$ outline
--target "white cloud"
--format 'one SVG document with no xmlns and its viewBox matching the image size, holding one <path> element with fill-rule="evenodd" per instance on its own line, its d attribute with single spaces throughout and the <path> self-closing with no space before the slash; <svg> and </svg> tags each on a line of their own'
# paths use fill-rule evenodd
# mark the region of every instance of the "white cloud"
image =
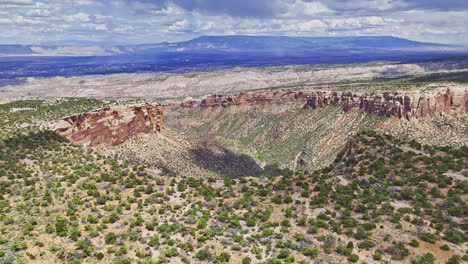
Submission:
<svg viewBox="0 0 468 264">
<path fill-rule="evenodd" d="M 91 21 L 90 17 L 89 15 L 82 12 L 81 12 L 70 15 L 67 15 L 63 16 L 64 21 L 69 22 L 87 22 Z"/>
<path fill-rule="evenodd" d="M 113 31 L 117 33 L 122 33 L 124 34 L 134 32 L 134 27 L 130 26 L 122 26 L 120 27 L 114 28 Z"/>
<path fill-rule="evenodd" d="M 34 2 L 31 0 L 0 0 L 0 5 L 18 6 L 23 6 L 34 5 Z"/>
<path fill-rule="evenodd" d="M 98 2 L 99 1 L 87 0 L 73 0 L 72 4 L 75 6 L 102 6 L 102 3 Z"/>
<path fill-rule="evenodd" d="M 49 10 L 45 9 L 32 9 L 27 12 L 26 15 L 30 17 L 46 17 L 50 16 L 51 12 Z"/>
<path fill-rule="evenodd" d="M 172 31 L 180 31 L 188 28 L 190 24 L 187 19 L 182 19 L 184 20 L 180 20 L 172 24 L 168 29 Z"/>
<path fill-rule="evenodd" d="M 189 8 L 186 0 L 170 0 L 164 5 L 153 5 L 164 0 L 117 0 L 113 1 L 95 0 L 0 0 L 0 39 L 15 36 L 14 42 L 35 42 L 38 38 L 54 39 L 59 38 L 53 32 L 62 32 L 61 37 L 65 39 L 85 38 L 92 35 L 97 38 L 115 39 L 116 35 L 121 42 L 143 43 L 165 41 L 171 42 L 185 40 L 202 35 L 216 35 L 231 34 L 311 36 L 391 35 L 426 41 L 440 41 L 456 43 L 468 43 L 468 28 L 466 22 L 468 12 L 466 8 L 457 11 L 409 9 L 407 0 L 326 0 L 275 0 L 270 2 L 275 13 L 270 16 L 235 16 L 243 10 L 229 3 L 235 12 L 207 12 L 198 8 Z M 207 3 L 214 0 L 202 0 Z M 191 3 L 196 6 L 197 1 Z M 253 2 L 262 0 L 249 0 Z"/>
<path fill-rule="evenodd" d="M 321 14 L 330 13 L 333 11 L 331 10 L 323 4 L 319 2 L 307 2 L 300 0 L 296 0 L 295 3 L 290 6 L 289 7 L 286 13 L 280 15 L 280 17 L 297 19 L 298 18 L 307 18 L 316 17 Z"/>
<path fill-rule="evenodd" d="M 0 18 L 0 24 L 10 24 L 14 22 L 10 19 L 6 18 Z"/>
<path fill-rule="evenodd" d="M 319 20 L 311 20 L 303 23 L 299 24 L 298 29 L 300 31 L 317 31 L 325 29 L 327 26 L 326 24 Z"/>
<path fill-rule="evenodd" d="M 40 25 L 46 23 L 45 21 L 34 19 L 27 18 L 23 16 L 16 16 L 10 19 L 14 22 L 13 23 L 20 25 Z"/>
<path fill-rule="evenodd" d="M 100 31 L 107 31 L 108 29 L 107 25 L 105 24 L 99 24 L 87 23 L 85 24 L 81 24 L 81 28 L 82 27 L 89 30 Z"/>
</svg>

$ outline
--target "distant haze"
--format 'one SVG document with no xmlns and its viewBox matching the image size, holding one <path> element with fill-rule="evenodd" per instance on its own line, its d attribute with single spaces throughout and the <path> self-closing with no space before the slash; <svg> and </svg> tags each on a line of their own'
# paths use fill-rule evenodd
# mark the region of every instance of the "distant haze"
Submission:
<svg viewBox="0 0 468 264">
<path fill-rule="evenodd" d="M 76 75 L 148 72 L 190 72 L 209 71 L 239 67 L 256 67 L 290 65 L 317 64 L 343 64 L 376 61 L 395 61 L 400 62 L 417 61 L 468 55 L 468 47 L 415 41 L 406 39 L 385 36 L 371 37 L 289 37 L 267 36 L 204 36 L 182 42 L 134 45 L 103 46 L 89 43 L 93 45 L 58 45 L 54 46 L 46 45 L 0 45 L 0 80 L 22 77 L 78 76 Z"/>
</svg>

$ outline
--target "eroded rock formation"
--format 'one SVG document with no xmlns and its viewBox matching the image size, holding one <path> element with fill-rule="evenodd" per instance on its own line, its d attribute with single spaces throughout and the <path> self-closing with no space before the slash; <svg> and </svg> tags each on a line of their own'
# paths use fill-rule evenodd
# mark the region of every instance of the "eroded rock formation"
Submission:
<svg viewBox="0 0 468 264">
<path fill-rule="evenodd" d="M 272 92 L 257 92 L 243 93 L 231 95 L 211 95 L 200 101 L 191 100 L 182 102 L 180 106 L 184 108 L 202 107 L 205 108 L 217 107 L 240 106 L 262 106 L 268 104 L 286 104 L 290 103 L 297 104 L 302 104 L 306 103 L 309 94 L 303 92 L 289 91 L 276 91 Z"/>
<path fill-rule="evenodd" d="M 147 104 L 143 106 L 138 106 L 122 109 L 113 109 L 107 108 L 94 112 L 67 117 L 55 124 L 54 128 L 57 133 L 75 143 L 91 146 L 104 145 L 118 145 L 124 142 L 130 137 L 136 134 L 143 133 L 157 133 L 164 129 L 164 125 L 163 110 L 161 105 L 157 104 L 151 105 Z"/>
<path fill-rule="evenodd" d="M 314 109 L 331 104 L 342 104 L 345 112 L 356 110 L 389 117 L 403 118 L 408 119 L 429 116 L 439 112 L 443 112 L 452 116 L 456 116 L 468 110 L 468 91 L 462 87 L 439 89 L 426 92 L 422 92 L 418 91 L 402 93 L 396 92 L 392 93 L 372 94 L 364 94 L 345 92 L 339 94 L 335 92 L 317 92 L 310 96 L 307 101 L 305 107 Z"/>
<path fill-rule="evenodd" d="M 231 95 L 211 95 L 200 101 L 192 100 L 185 101 L 179 104 L 168 106 L 170 107 L 193 108 L 198 107 L 210 109 L 209 108 L 237 106 L 245 106 L 262 107 L 274 104 L 294 104 L 314 109 L 333 104 L 338 104 L 342 105 L 345 112 L 354 111 L 359 111 L 366 112 L 383 116 L 410 119 L 414 117 L 423 117 L 432 115 L 438 112 L 443 112 L 452 116 L 456 116 L 468 110 L 468 88 L 461 86 L 455 86 L 448 88 L 443 88 L 435 89 L 424 92 L 419 91 L 372 93 L 352 92 L 316 91 L 293 91 L 289 90 L 283 91 L 242 93 Z"/>
</svg>

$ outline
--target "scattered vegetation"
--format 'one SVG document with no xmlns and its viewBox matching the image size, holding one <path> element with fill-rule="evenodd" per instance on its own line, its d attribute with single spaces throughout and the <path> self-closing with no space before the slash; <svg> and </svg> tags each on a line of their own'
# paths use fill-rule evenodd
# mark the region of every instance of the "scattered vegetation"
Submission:
<svg viewBox="0 0 468 264">
<path fill-rule="evenodd" d="M 359 133 L 351 139 L 331 166 L 311 172 L 286 172 L 279 176 L 248 177 L 236 179 L 187 177 L 156 174 L 143 165 L 104 156 L 93 150 L 72 144 L 54 133 L 32 125 L 26 130 L 13 130 L 25 120 L 37 124 L 52 117 L 25 110 L 10 114 L 12 108 L 37 106 L 44 113 L 54 112 L 60 104 L 63 114 L 81 110 L 88 101 L 73 101 L 47 105 L 42 102 L 19 102 L 1 106 L 3 125 L 0 147 L 0 263 L 44 262 L 73 263 L 312 263 L 342 262 L 359 263 L 387 263 L 391 261 L 403 263 L 434 263 L 441 261 L 452 263 L 462 263 L 465 256 L 468 208 L 467 204 L 468 184 L 466 180 L 454 179 L 445 174 L 450 171 L 464 176 L 468 170 L 468 148 L 433 147 L 400 140 L 371 131 Z M 412 151 L 413 147 L 420 147 L 420 154 Z M 100 103 L 90 101 L 89 108 Z M 424 248 L 433 244 L 431 252 Z"/>
</svg>

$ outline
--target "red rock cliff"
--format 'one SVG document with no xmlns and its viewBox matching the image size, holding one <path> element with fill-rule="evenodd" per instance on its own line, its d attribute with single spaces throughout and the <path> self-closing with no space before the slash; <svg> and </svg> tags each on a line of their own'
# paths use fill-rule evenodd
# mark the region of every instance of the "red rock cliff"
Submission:
<svg viewBox="0 0 468 264">
<path fill-rule="evenodd" d="M 366 112 L 383 116 L 410 119 L 414 117 L 422 117 L 434 114 L 438 112 L 444 112 L 453 116 L 456 116 L 468 110 L 468 91 L 466 87 L 458 86 L 436 89 L 422 92 L 418 91 L 401 92 L 369 93 L 336 92 L 330 91 L 293 91 L 253 92 L 230 95 L 211 95 L 200 101 L 191 100 L 174 105 L 170 105 L 167 107 L 195 108 L 198 107 L 210 109 L 210 108 L 236 106 L 247 106 L 262 107 L 274 104 L 293 104 L 307 108 L 315 109 L 332 104 L 340 104 L 345 112 L 354 111 L 359 111 Z"/>
<path fill-rule="evenodd" d="M 55 124 L 55 131 L 62 136 L 67 137 L 71 142 L 82 144 L 89 146 L 106 145 L 117 145 L 124 142 L 133 135 L 141 133 L 157 133 L 164 128 L 164 122 L 162 106 L 158 104 L 151 105 L 147 104 L 143 106 L 137 106 L 124 109 L 114 109 L 106 108 L 99 111 L 83 114 L 67 117 Z"/>
<path fill-rule="evenodd" d="M 309 95 L 303 92 L 289 91 L 275 91 L 273 92 L 257 92 L 243 93 L 231 95 L 211 95 L 204 99 L 200 101 L 186 101 L 181 103 L 179 107 L 188 108 L 200 107 L 205 108 L 219 107 L 238 106 L 260 106 L 268 104 L 286 104 L 290 103 L 297 104 L 305 104 Z"/>
<path fill-rule="evenodd" d="M 335 92 L 318 92 L 311 95 L 308 99 L 305 107 L 314 109 L 331 104 L 342 104 L 344 111 L 359 111 L 371 113 L 383 116 L 409 119 L 428 116 L 439 112 L 443 112 L 452 116 L 456 116 L 468 110 L 468 91 L 461 87 L 449 89 L 437 89 L 432 91 L 424 92 L 417 91 L 402 93 L 396 92 L 392 93 L 372 94 L 355 94 L 348 92 L 344 92 L 339 94 Z"/>
</svg>

